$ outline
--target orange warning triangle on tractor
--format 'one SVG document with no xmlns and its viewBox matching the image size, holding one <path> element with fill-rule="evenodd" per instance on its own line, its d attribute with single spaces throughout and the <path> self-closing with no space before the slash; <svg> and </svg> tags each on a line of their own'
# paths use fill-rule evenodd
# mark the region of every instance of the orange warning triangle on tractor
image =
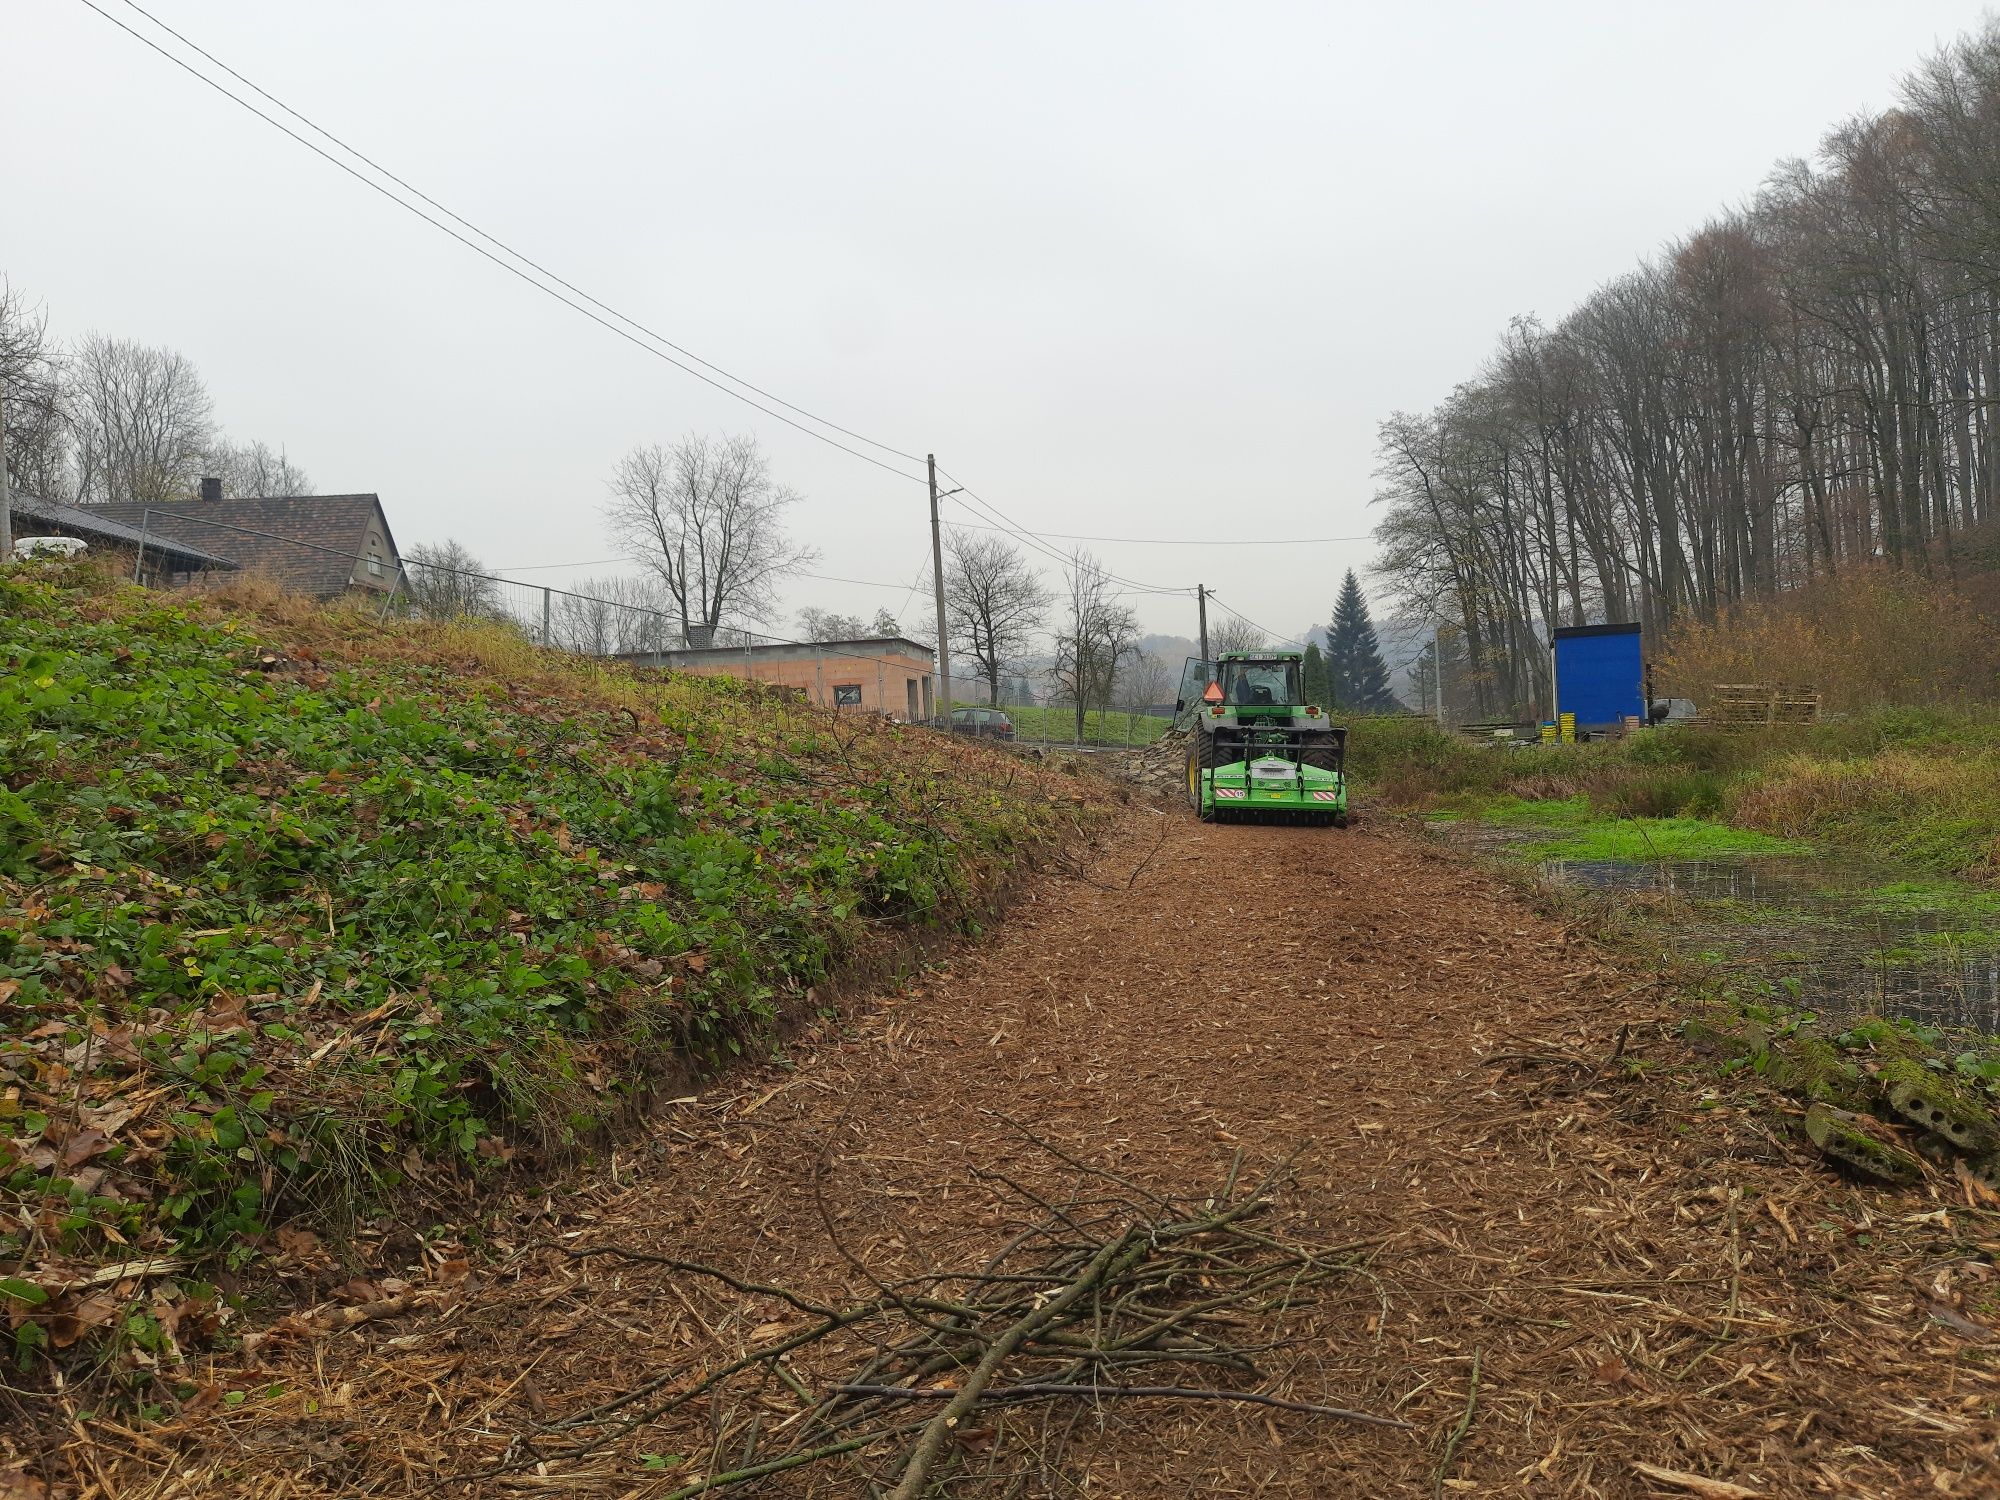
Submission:
<svg viewBox="0 0 2000 1500">
<path fill-rule="evenodd" d="M 1224 700 L 1224 694 L 1218 681 L 1211 680 L 1204 692 L 1203 696 L 1204 702 L 1211 704 L 1221 704 Z"/>
</svg>

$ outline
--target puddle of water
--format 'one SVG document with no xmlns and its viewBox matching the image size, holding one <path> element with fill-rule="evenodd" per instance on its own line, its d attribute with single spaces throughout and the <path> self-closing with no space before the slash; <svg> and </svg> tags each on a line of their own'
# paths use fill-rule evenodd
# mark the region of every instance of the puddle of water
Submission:
<svg viewBox="0 0 2000 1500">
<path fill-rule="evenodd" d="M 1834 1021 L 1873 1013 L 1907 1018 L 1928 1025 L 2000 1035 L 2000 918 L 1975 919 L 1911 902 L 1906 908 L 1884 909 L 1880 888 L 1909 874 L 1856 858 L 1765 854 L 1650 862 L 1556 859 L 1542 861 L 1543 874 L 1553 880 L 1598 890 L 1639 892 L 1674 897 L 1685 903 L 1686 918 L 1672 923 L 1672 939 L 1681 952 L 1722 954 L 1732 968 L 1750 970 L 1796 994 L 1795 1001 Z M 1453 840 L 1489 850 L 1526 851 L 1544 836 L 1533 830 L 1444 824 Z"/>
<path fill-rule="evenodd" d="M 1722 952 L 1737 962 L 1753 964 L 1774 982 L 1796 982 L 1799 1002 L 1833 1019 L 1874 1013 L 1898 1016 L 1941 1027 L 2000 1033 L 2000 928 L 1967 937 L 1964 918 L 1925 908 L 1886 912 L 1867 903 L 1896 874 L 1863 863 L 1804 856 L 1766 855 L 1652 863 L 1588 860 L 1548 860 L 1542 866 L 1549 878 L 1602 890 L 1626 890 L 1679 896 L 1689 903 L 1689 921 L 1675 935 L 1685 950 Z M 1725 922 L 1715 908 L 1725 901 L 1738 907 Z"/>
</svg>

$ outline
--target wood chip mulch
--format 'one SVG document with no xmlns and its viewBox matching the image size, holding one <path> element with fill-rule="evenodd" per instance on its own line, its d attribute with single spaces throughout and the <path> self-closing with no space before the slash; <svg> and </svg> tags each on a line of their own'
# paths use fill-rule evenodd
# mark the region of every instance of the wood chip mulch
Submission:
<svg viewBox="0 0 2000 1500">
<path fill-rule="evenodd" d="M 301 1314 L 263 1330 L 248 1357 L 201 1363 L 207 1397 L 150 1427 L 80 1418 L 60 1492 L 89 1497 L 566 1496 L 661 1500 L 783 1446 L 829 1391 L 881 1356 L 880 1331 L 822 1338 L 635 1427 L 639 1390 L 673 1395 L 811 1325 L 797 1301 L 838 1308 L 984 1266 L 1046 1208 L 1085 1228 L 1143 1198 L 1187 1202 L 1284 1164 L 1259 1231 L 1278 1244 L 1338 1247 L 1341 1267 L 1300 1293 L 1220 1315 L 1212 1330 L 1253 1353 L 1254 1375 L 1218 1359 L 1144 1383 L 1240 1392 L 1402 1421 L 1407 1429 L 1238 1400 L 1071 1397 L 976 1408 L 941 1453 L 933 1493 L 1038 1496 L 1966 1496 L 1999 1494 L 2000 1222 L 1948 1178 L 1900 1195 L 1840 1178 L 1792 1138 L 1780 1107 L 1719 1083 L 1674 1040 L 1671 997 L 1476 870 L 1395 831 L 1199 826 L 1180 811 L 1135 807 L 1088 865 L 1044 873 L 1005 922 L 949 963 L 796 1039 L 788 1058 L 659 1107 L 654 1131 L 484 1229 L 483 1243 L 435 1235 L 365 1314 Z M 889 1494 L 909 1445 L 883 1443 L 712 1493 L 772 1496 Z M 745 1292 L 686 1262 L 765 1288 Z"/>
</svg>

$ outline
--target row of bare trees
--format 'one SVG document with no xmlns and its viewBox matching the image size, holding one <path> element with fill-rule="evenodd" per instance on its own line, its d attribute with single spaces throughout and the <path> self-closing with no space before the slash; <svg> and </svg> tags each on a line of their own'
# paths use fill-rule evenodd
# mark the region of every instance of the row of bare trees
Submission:
<svg viewBox="0 0 2000 1500">
<path fill-rule="evenodd" d="M 222 478 L 226 495 L 291 495 L 312 493 L 310 479 L 281 452 L 260 441 L 235 442 L 224 435 L 216 419 L 212 399 L 193 361 L 173 350 L 93 333 L 66 345 L 51 335 L 45 310 L 7 282 L 0 281 L 0 395 L 4 393 L 8 467 L 15 486 L 27 495 L 71 503 L 172 501 L 193 498 L 203 475 Z"/>
<path fill-rule="evenodd" d="M 645 577 L 620 584 L 679 621 L 690 639 L 714 639 L 718 631 L 779 618 L 780 585 L 817 562 L 817 550 L 794 543 L 785 532 L 785 514 L 801 497 L 775 479 L 768 460 L 752 437 L 691 435 L 669 444 L 641 444 L 623 457 L 608 482 L 607 521 Z M 953 530 L 947 537 L 944 597 L 948 637 L 955 660 L 968 664 L 991 704 L 1052 641 L 1053 649 L 1039 669 L 1056 697 L 1083 713 L 1145 690 L 1157 701 L 1166 671 L 1140 654 L 1137 622 L 1101 561 L 1081 551 L 1065 560 L 1061 590 L 1053 589 L 1019 547 L 1000 536 Z M 796 614 L 804 639 L 823 641 L 903 634 L 893 612 L 879 609 L 870 621 L 809 606 Z M 916 628 L 926 639 L 936 632 L 934 618 Z"/>
<path fill-rule="evenodd" d="M 1639 620 L 1655 631 L 1677 617 L 1709 618 L 1732 601 L 1789 587 L 1862 559 L 1917 563 L 1948 556 L 1959 533 L 2000 518 L 2000 24 L 1927 61 L 1903 84 L 1900 107 L 1833 130 L 1815 161 L 1782 163 L 1752 206 L 1712 222 L 1645 267 L 1605 285 L 1552 328 L 1532 318 L 1514 321 L 1487 367 L 1432 412 L 1395 415 L 1381 426 L 1382 568 L 1404 603 L 1450 625 L 1484 713 L 1546 705 L 1549 631 L 1593 619 Z"/>
</svg>

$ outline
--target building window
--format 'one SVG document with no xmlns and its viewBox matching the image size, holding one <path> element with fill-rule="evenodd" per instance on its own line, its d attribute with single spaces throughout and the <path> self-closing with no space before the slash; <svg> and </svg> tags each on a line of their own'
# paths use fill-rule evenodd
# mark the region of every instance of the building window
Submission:
<svg viewBox="0 0 2000 1500">
<path fill-rule="evenodd" d="M 852 684 L 834 684 L 833 689 L 833 702 L 836 707 L 859 707 L 862 703 L 862 689 L 860 683 Z"/>
<path fill-rule="evenodd" d="M 384 565 L 380 559 L 371 556 L 368 560 L 368 568 L 371 575 L 377 577 L 384 576 Z"/>
</svg>

